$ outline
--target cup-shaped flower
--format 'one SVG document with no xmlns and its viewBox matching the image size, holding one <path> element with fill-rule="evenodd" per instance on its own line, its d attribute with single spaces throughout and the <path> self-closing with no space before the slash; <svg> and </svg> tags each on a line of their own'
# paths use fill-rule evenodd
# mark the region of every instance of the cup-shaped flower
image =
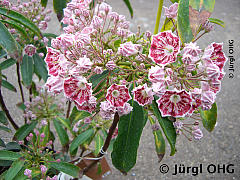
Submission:
<svg viewBox="0 0 240 180">
<path fill-rule="evenodd" d="M 191 96 L 185 90 L 179 91 L 175 90 L 171 91 L 172 90 L 167 90 L 161 97 L 157 102 L 158 104 L 159 109 L 163 117 L 169 116 L 176 117 L 183 117 L 188 113 L 191 108 L 192 102 Z"/>
<path fill-rule="evenodd" d="M 151 88 L 147 87 L 147 84 L 144 84 L 142 87 L 141 85 L 133 89 L 134 100 L 137 102 L 138 102 L 139 105 L 143 106 L 149 104 L 151 104 L 153 99 L 154 99 L 153 94 L 153 92 Z"/>
<path fill-rule="evenodd" d="M 106 98 L 114 107 L 123 107 L 125 103 L 129 101 L 131 99 L 128 88 L 124 85 L 121 85 L 113 84 L 108 88 Z"/>
<path fill-rule="evenodd" d="M 151 45 L 149 52 L 149 57 L 156 63 L 162 65 L 166 65 L 175 62 L 177 58 L 177 56 L 180 50 L 180 42 L 179 37 L 178 37 L 170 31 L 166 31 L 164 32 L 160 32 L 159 34 L 152 36 L 152 40 Z"/>
<path fill-rule="evenodd" d="M 45 62 L 47 63 L 48 69 L 49 74 L 53 76 L 58 76 L 59 72 L 61 69 L 60 64 L 59 66 L 59 62 L 60 52 L 52 48 L 48 47 L 47 50 L 47 54 L 45 58 Z"/>
<path fill-rule="evenodd" d="M 89 84 L 85 78 L 81 76 L 77 76 L 79 77 L 71 77 L 67 78 L 64 82 L 64 92 L 66 97 L 74 101 L 79 105 L 83 105 L 84 102 L 89 101 L 89 100 L 92 95 L 92 86 L 90 82 Z"/>
<path fill-rule="evenodd" d="M 178 3 L 176 3 L 172 4 L 168 9 L 167 7 L 163 7 L 165 11 L 165 16 L 168 18 L 175 18 L 177 16 L 178 8 Z"/>
</svg>

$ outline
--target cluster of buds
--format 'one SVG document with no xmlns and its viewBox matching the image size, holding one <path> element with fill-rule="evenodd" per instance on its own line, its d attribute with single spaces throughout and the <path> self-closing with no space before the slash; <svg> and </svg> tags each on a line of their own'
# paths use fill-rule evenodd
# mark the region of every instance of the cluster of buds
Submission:
<svg viewBox="0 0 240 180">
<path fill-rule="evenodd" d="M 22 14 L 26 17 L 31 20 L 42 30 L 46 30 L 48 26 L 48 22 L 52 21 L 51 20 L 50 13 L 52 13 L 52 9 L 51 11 L 50 9 L 45 11 L 45 8 L 41 6 L 41 1 L 39 0 L 32 0 L 28 2 L 21 2 L 21 0 L 17 0 L 16 4 L 11 3 L 7 0 L 1 0 L 0 3 L 2 6 L 18 12 Z"/>
<path fill-rule="evenodd" d="M 4 7 L 8 9 L 13 10 L 23 15 L 30 20 L 43 31 L 47 29 L 48 23 L 51 19 L 50 14 L 53 10 L 45 10 L 45 8 L 41 6 L 41 1 L 39 0 L 32 0 L 28 2 L 24 2 L 24 3 L 19 0 L 15 3 L 11 3 L 7 0 L 0 0 L 0 3 L 1 7 Z M 16 41 L 20 43 L 20 45 L 24 46 L 24 54 L 27 54 L 28 56 L 32 56 L 37 53 L 37 49 L 41 49 L 43 46 L 47 46 L 48 42 L 48 38 L 44 37 L 40 37 L 36 36 L 32 33 L 31 34 L 29 29 L 25 29 L 25 30 L 28 34 L 28 38 L 27 38 L 20 33 L 19 34 L 17 29 L 13 28 L 8 24 L 5 25 L 8 27 L 10 33 L 15 37 Z M 38 56 L 43 57 L 44 55 L 41 51 Z M 4 16 L 0 16 L 0 19 L 6 19 L 6 17 Z"/>
<path fill-rule="evenodd" d="M 156 35 L 151 36 L 150 32 L 141 35 L 138 33 L 134 34 L 129 29 L 129 23 L 124 16 L 112 11 L 112 8 L 104 2 L 99 2 L 95 7 L 91 8 L 90 4 L 92 0 L 72 0 L 67 6 L 64 12 L 63 23 L 67 25 L 64 29 L 64 33 L 52 41 L 52 47 L 48 47 L 48 52 L 45 60 L 48 66 L 50 76 L 47 81 L 46 85 L 50 91 L 57 94 L 63 92 L 66 97 L 75 104 L 78 110 L 83 110 L 92 113 L 92 117 L 100 117 L 104 120 L 112 119 L 116 111 L 120 115 L 124 115 L 130 113 L 133 107 L 127 102 L 133 98 L 140 106 L 148 107 L 156 97 L 160 112 L 163 117 L 169 116 L 177 118 L 191 117 L 191 116 L 199 113 L 199 108 L 205 110 L 209 110 L 215 101 L 216 95 L 220 90 L 221 81 L 224 75 L 223 67 L 227 59 L 223 52 L 221 43 L 213 43 L 204 50 L 201 50 L 197 44 L 192 42 L 184 45 L 181 49 L 180 39 L 176 33 L 169 31 L 162 32 Z M 170 18 L 176 18 L 177 9 L 177 4 L 174 4 L 172 8 L 165 9 Z M 97 84 L 92 84 L 92 79 L 102 75 L 104 78 Z"/>
<path fill-rule="evenodd" d="M 43 88 L 37 87 L 37 91 L 38 95 L 34 97 L 31 94 L 31 101 L 25 101 L 24 106 L 25 104 L 26 108 L 23 115 L 27 120 L 27 123 L 31 123 L 31 120 L 38 120 L 41 126 L 45 126 L 50 122 L 48 121 L 58 116 L 64 115 L 61 113 L 64 112 L 64 108 L 63 103 L 56 104 L 57 100 L 55 95 L 51 93 L 47 92 L 47 90 Z"/>
<path fill-rule="evenodd" d="M 53 152 L 55 151 L 50 150 L 50 146 L 52 146 L 52 141 L 50 140 L 47 144 L 43 143 L 43 139 L 45 138 L 45 134 L 44 133 L 40 133 L 36 128 L 33 133 L 31 133 L 26 137 L 27 143 L 25 146 L 24 141 L 18 141 L 19 145 L 23 146 L 23 151 L 21 152 L 23 157 L 27 163 L 25 165 L 26 168 L 24 172 L 24 175 L 28 176 L 29 179 L 32 179 L 32 169 L 39 169 L 41 173 L 41 179 L 45 179 L 46 178 L 46 174 L 48 170 L 48 164 L 53 158 L 57 153 Z M 54 162 L 60 162 L 60 159 L 58 159 Z M 56 179 L 57 176 L 53 177 Z M 47 178 L 50 179 L 50 177 Z"/>
</svg>

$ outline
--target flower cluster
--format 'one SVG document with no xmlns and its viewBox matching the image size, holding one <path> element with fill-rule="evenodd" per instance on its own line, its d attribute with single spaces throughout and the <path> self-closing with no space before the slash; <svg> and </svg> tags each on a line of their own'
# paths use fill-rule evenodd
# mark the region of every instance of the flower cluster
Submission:
<svg viewBox="0 0 240 180">
<path fill-rule="evenodd" d="M 50 76 L 47 81 L 46 85 L 50 91 L 57 94 L 63 92 L 66 97 L 75 104 L 78 110 L 83 110 L 92 113 L 95 118 L 97 113 L 104 120 L 112 119 L 116 111 L 121 116 L 131 112 L 134 108 L 127 102 L 132 99 L 142 106 L 148 107 L 156 98 L 160 112 L 163 117 L 169 116 L 177 118 L 191 117 L 199 114 L 199 108 L 206 110 L 210 109 L 216 98 L 216 94 L 220 91 L 221 81 L 224 75 L 223 67 L 227 60 L 223 52 L 223 48 L 221 43 L 213 43 L 204 50 L 200 49 L 196 43 L 191 42 L 182 45 L 177 33 L 170 31 L 161 32 L 152 36 L 150 32 L 146 32 L 145 34 L 133 33 L 129 30 L 129 23 L 124 16 L 112 11 L 112 7 L 102 1 L 97 3 L 95 7 L 90 6 L 91 0 L 72 0 L 67 6 L 64 12 L 64 17 L 62 21 L 66 26 L 63 34 L 52 40 L 52 47 L 48 47 L 48 52 L 45 60 L 48 66 Z M 166 17 L 172 18 L 176 17 L 178 3 L 169 8 L 165 8 Z M 194 126 L 196 135 L 200 129 Z M 76 124 L 75 131 L 77 131 L 80 124 Z"/>
<path fill-rule="evenodd" d="M 36 91 L 36 96 L 31 95 L 31 100 L 29 101 L 25 101 L 24 105 L 26 106 L 23 116 L 27 119 L 27 123 L 31 123 L 31 121 L 35 121 L 37 120 L 42 125 L 40 126 L 45 126 L 50 122 L 48 121 L 58 116 L 63 116 L 63 113 L 62 113 L 64 109 L 63 103 L 56 104 L 57 100 L 54 94 L 52 94 L 46 91 L 46 89 L 42 88 L 41 90 L 41 88 L 37 86 Z"/>
<path fill-rule="evenodd" d="M 39 169 L 41 173 L 41 175 L 40 173 L 41 179 L 45 179 L 47 175 L 46 176 L 48 169 L 48 163 L 53 161 L 53 157 L 59 154 L 50 149 L 51 145 L 52 147 L 52 143 L 51 139 L 48 143 L 44 143 L 45 139 L 45 134 L 40 132 L 36 129 L 35 128 L 34 133 L 31 133 L 26 137 L 27 143 L 25 146 L 24 141 L 20 141 L 18 142 L 23 148 L 22 155 L 26 162 L 25 164 L 25 168 L 24 175 L 30 179 L 34 178 L 32 176 L 33 171 L 36 171 L 36 169 Z M 54 178 L 47 177 L 47 179 L 57 179 L 57 176 L 52 177 Z M 54 162 L 60 162 L 60 159 L 58 159 Z"/>
</svg>

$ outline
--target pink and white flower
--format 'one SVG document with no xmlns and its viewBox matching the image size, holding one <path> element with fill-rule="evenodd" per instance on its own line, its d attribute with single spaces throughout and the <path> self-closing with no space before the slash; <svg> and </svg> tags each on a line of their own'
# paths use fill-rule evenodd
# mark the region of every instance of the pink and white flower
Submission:
<svg viewBox="0 0 240 180">
<path fill-rule="evenodd" d="M 133 108 L 129 103 L 125 103 L 123 107 L 117 107 L 117 111 L 119 115 L 120 116 L 129 114 L 133 109 Z"/>
<path fill-rule="evenodd" d="M 175 62 L 177 58 L 177 56 L 180 50 L 180 42 L 179 37 L 178 37 L 170 31 L 164 31 L 166 32 L 161 32 L 158 34 L 153 36 L 150 49 L 149 56 L 154 62 L 158 64 L 165 65 Z"/>
<path fill-rule="evenodd" d="M 147 84 L 142 85 L 144 86 L 139 86 L 133 89 L 134 100 L 139 103 L 139 105 L 143 106 L 149 104 L 151 104 L 153 99 L 154 99 L 153 94 L 153 92 L 151 88 L 147 87 Z"/>
<path fill-rule="evenodd" d="M 154 66 L 153 68 L 153 65 L 149 71 L 148 77 L 149 79 L 152 83 L 163 82 L 165 78 L 165 73 L 164 68 L 163 68 L 159 66 Z"/>
<path fill-rule="evenodd" d="M 104 119 L 113 119 L 115 111 L 116 111 L 116 108 L 108 101 L 103 101 L 102 103 L 101 101 L 100 108 L 100 113 L 99 111 L 100 116 Z"/>
<path fill-rule="evenodd" d="M 125 103 L 129 101 L 131 98 L 131 96 L 130 96 L 128 88 L 124 85 L 121 85 L 113 84 L 108 88 L 106 98 L 114 107 L 123 107 Z"/>
<path fill-rule="evenodd" d="M 54 93 L 57 94 L 63 91 L 63 87 L 64 79 L 62 77 L 58 76 L 50 76 L 50 78 L 49 76 L 45 85 L 48 89 L 49 91 Z"/>
<path fill-rule="evenodd" d="M 136 55 L 141 49 L 140 45 L 136 44 L 134 44 L 131 42 L 127 42 L 125 43 L 120 45 L 120 47 L 118 49 L 118 53 L 122 55 L 127 57 L 132 55 Z"/>
<path fill-rule="evenodd" d="M 60 71 L 61 71 L 61 66 L 60 68 L 59 62 L 60 52 L 52 48 L 48 47 L 47 50 L 47 54 L 45 58 L 45 62 L 47 63 L 48 69 L 48 73 L 53 76 L 58 76 Z"/>
<path fill-rule="evenodd" d="M 183 117 L 188 113 L 191 108 L 192 102 L 191 96 L 184 90 L 180 91 L 175 90 L 173 91 L 167 90 L 160 98 L 157 102 L 158 104 L 159 109 L 163 117 L 169 116 L 176 117 Z"/>
<path fill-rule="evenodd" d="M 76 67 L 80 72 L 84 73 L 91 69 L 91 68 L 93 64 L 90 59 L 85 56 L 86 57 L 80 58 L 80 59 L 76 61 L 77 65 L 77 67 Z"/>
<path fill-rule="evenodd" d="M 198 126 L 194 126 L 193 129 L 192 134 L 195 140 L 199 140 L 203 137 L 203 133 L 202 132 Z"/>
<path fill-rule="evenodd" d="M 176 3 L 172 4 L 168 9 L 167 7 L 163 7 L 165 11 L 165 16 L 168 18 L 175 18 L 177 16 L 178 8 L 178 3 Z"/>
<path fill-rule="evenodd" d="M 28 44 L 24 49 L 25 54 L 27 54 L 29 56 L 33 56 L 36 52 L 36 47 L 34 45 L 30 44 Z"/>
<path fill-rule="evenodd" d="M 194 43 L 191 42 L 184 45 L 186 46 L 183 48 L 183 54 L 187 55 L 188 54 L 194 57 L 200 56 L 198 55 L 203 51 L 199 48 L 200 47 L 196 45 L 198 44 Z"/>
<path fill-rule="evenodd" d="M 86 79 L 84 77 L 80 76 L 76 77 L 70 77 L 64 81 L 64 92 L 66 97 L 74 101 L 80 106 L 81 106 L 85 103 L 84 102 L 90 101 L 89 100 L 92 95 L 92 87 L 91 83 L 88 83 Z"/>
<path fill-rule="evenodd" d="M 90 100 L 85 102 L 81 105 L 79 105 L 79 104 L 75 102 L 75 104 L 78 110 L 81 111 L 81 110 L 86 111 L 92 113 L 96 108 L 96 103 L 97 105 L 96 98 L 93 96 L 92 96 L 88 99 Z"/>
</svg>

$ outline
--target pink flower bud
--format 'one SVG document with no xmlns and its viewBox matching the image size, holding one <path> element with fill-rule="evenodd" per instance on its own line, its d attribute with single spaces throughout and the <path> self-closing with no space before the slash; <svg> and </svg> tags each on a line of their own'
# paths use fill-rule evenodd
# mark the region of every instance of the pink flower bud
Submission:
<svg viewBox="0 0 240 180">
<path fill-rule="evenodd" d="M 44 175 L 47 171 L 47 167 L 45 165 L 41 165 L 40 167 L 42 175 L 43 173 Z"/>
</svg>

